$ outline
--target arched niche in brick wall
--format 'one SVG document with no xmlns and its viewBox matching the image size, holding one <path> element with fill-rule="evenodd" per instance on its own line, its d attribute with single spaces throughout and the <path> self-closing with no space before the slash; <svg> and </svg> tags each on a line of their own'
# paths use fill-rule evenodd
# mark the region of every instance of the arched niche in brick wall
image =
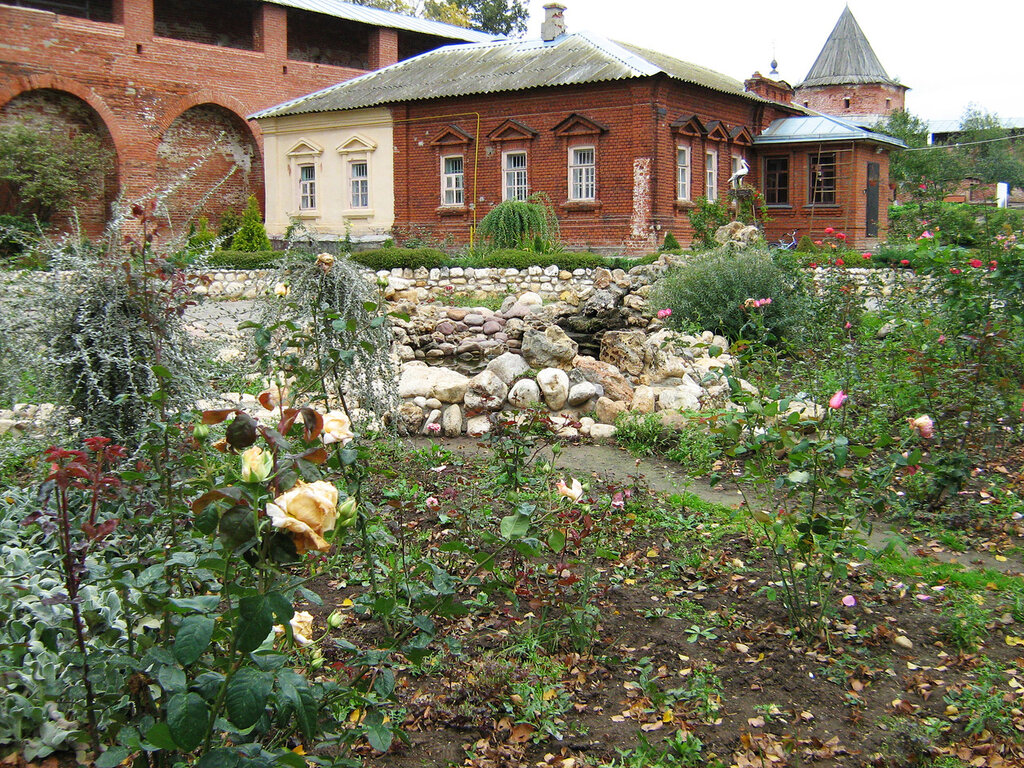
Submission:
<svg viewBox="0 0 1024 768">
<path fill-rule="evenodd" d="M 102 233 L 110 216 L 112 206 L 120 191 L 118 153 L 111 131 L 99 112 L 79 96 L 60 89 L 43 87 L 25 90 L 6 101 L 0 108 L 0 124 L 19 123 L 45 131 L 51 137 L 70 137 L 82 133 L 94 136 L 106 154 L 105 169 L 97 174 L 90 194 L 72 205 L 69 209 L 55 212 L 50 223 L 60 229 L 68 229 L 76 215 L 84 234 L 94 237 Z"/>
<path fill-rule="evenodd" d="M 205 216 L 214 228 L 227 208 L 241 214 L 249 196 L 254 194 L 263 205 L 263 159 L 255 137 L 247 122 L 231 110 L 215 103 L 201 103 L 186 109 L 169 123 L 156 148 L 156 193 L 164 198 L 175 233 L 185 233 L 190 224 Z"/>
</svg>

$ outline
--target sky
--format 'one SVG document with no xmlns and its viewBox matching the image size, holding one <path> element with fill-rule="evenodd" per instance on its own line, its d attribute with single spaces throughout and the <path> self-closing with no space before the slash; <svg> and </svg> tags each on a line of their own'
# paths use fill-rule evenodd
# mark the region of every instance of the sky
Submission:
<svg viewBox="0 0 1024 768">
<path fill-rule="evenodd" d="M 851 10 L 888 74 L 908 87 L 906 110 L 926 120 L 960 119 L 970 103 L 1003 118 L 1024 118 L 1024 89 L 1020 42 L 1024 27 L 1024 3 L 1020 0 L 978 0 L 948 4 L 918 0 L 849 0 Z M 721 72 L 741 81 L 757 71 L 768 77 L 773 56 L 778 60 L 778 77 L 796 86 L 806 75 L 847 3 L 843 0 L 558 0 L 566 6 L 565 19 L 569 32 L 587 31 L 654 50 Z M 529 0 L 530 16 L 527 37 L 538 37 L 546 0 Z"/>
</svg>

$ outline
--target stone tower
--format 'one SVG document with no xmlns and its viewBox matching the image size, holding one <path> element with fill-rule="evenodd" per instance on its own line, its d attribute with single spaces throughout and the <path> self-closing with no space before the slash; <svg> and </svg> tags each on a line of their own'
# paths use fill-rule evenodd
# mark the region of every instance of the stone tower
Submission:
<svg viewBox="0 0 1024 768">
<path fill-rule="evenodd" d="M 860 125 L 871 126 L 890 113 L 904 109 L 906 87 L 887 74 L 847 5 L 806 77 L 795 89 L 794 103 L 826 114 L 842 117 Z"/>
</svg>

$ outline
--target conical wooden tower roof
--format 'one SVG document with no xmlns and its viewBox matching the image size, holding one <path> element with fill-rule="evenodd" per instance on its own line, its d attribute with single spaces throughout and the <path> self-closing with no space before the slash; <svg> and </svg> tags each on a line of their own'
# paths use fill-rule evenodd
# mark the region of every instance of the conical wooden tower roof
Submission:
<svg viewBox="0 0 1024 768">
<path fill-rule="evenodd" d="M 889 77 L 847 5 L 807 75 L 797 88 L 865 83 L 881 83 L 900 85 L 897 81 Z"/>
</svg>

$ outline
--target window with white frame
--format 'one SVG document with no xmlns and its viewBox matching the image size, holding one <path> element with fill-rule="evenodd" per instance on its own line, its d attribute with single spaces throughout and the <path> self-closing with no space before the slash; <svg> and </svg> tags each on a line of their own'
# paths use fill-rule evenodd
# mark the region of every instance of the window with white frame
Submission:
<svg viewBox="0 0 1024 768">
<path fill-rule="evenodd" d="M 569 199 L 576 201 L 596 201 L 596 159 L 594 147 L 574 147 L 569 149 Z"/>
<path fill-rule="evenodd" d="M 503 173 L 504 177 L 503 192 L 503 200 L 526 200 L 529 194 L 527 179 L 527 152 L 506 152 L 503 157 Z"/>
<path fill-rule="evenodd" d="M 708 201 L 716 201 L 718 196 L 718 155 L 717 151 L 705 151 L 705 196 Z"/>
<path fill-rule="evenodd" d="M 351 208 L 369 208 L 369 191 L 368 162 L 364 160 L 358 160 L 349 162 L 349 176 L 351 196 L 350 201 Z"/>
<path fill-rule="evenodd" d="M 462 206 L 464 202 L 464 158 L 460 156 L 448 156 L 442 158 L 442 176 L 441 180 L 442 198 L 442 206 Z"/>
<path fill-rule="evenodd" d="M 686 201 L 690 200 L 690 187 L 691 171 L 690 148 L 683 146 L 677 146 L 676 155 L 676 170 L 677 200 Z"/>
<path fill-rule="evenodd" d="M 303 164 L 299 166 L 299 206 L 300 210 L 312 210 L 317 207 L 316 186 L 316 168 L 314 164 Z"/>
</svg>

